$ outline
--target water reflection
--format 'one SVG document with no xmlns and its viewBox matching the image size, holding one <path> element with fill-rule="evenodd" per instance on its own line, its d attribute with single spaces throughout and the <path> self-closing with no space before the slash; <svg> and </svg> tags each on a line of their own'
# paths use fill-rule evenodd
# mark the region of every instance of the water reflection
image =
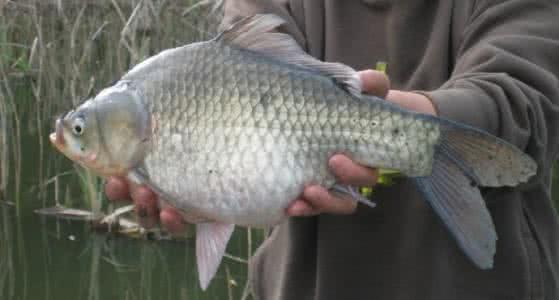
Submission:
<svg viewBox="0 0 559 300">
<path fill-rule="evenodd" d="M 13 207 L 1 205 L 0 259 L 0 299 L 201 299 L 240 299 L 246 278 L 246 269 L 244 264 L 226 258 L 218 274 L 207 291 L 203 292 L 199 289 L 194 258 L 193 240 L 167 241 L 153 241 L 133 239 L 115 235 L 93 232 L 89 225 L 76 221 L 65 221 L 27 216 L 15 219 Z M 236 255 L 247 253 L 246 249 L 240 249 L 243 243 L 233 242 L 229 250 Z M 242 232 L 236 232 L 235 241 L 245 241 L 246 235 Z"/>
<path fill-rule="evenodd" d="M 14 276 L 14 263 L 13 254 L 11 225 L 9 211 L 11 208 L 4 204 L 0 204 L 1 221 L 0 236 L 0 290 L 2 291 L 2 295 L 8 299 L 13 299 L 15 287 Z"/>
</svg>

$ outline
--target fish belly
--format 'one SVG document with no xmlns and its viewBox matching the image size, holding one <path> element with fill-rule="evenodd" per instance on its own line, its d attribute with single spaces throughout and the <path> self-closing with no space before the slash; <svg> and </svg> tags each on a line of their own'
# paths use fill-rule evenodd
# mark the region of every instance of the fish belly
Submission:
<svg viewBox="0 0 559 300">
<path fill-rule="evenodd" d="M 326 165 L 326 161 L 332 149 L 312 150 L 302 148 L 298 138 L 290 132 L 257 128 L 242 128 L 198 128 L 198 134 L 205 137 L 205 142 L 188 148 L 186 151 L 168 151 L 154 152 L 146 158 L 145 164 L 151 180 L 160 188 L 174 198 L 175 206 L 184 210 L 193 209 L 202 212 L 207 217 L 224 222 L 242 225 L 259 226 L 274 225 L 283 219 L 286 206 L 301 193 L 305 184 L 313 182 L 327 184 L 333 182 Z M 161 145 L 161 148 L 181 147 L 179 138 L 165 143 L 179 143 L 179 145 Z"/>
</svg>

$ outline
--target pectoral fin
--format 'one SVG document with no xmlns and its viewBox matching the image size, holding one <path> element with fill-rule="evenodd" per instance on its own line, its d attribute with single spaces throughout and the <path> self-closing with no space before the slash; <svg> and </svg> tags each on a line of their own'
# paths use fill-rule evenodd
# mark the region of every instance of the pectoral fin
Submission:
<svg viewBox="0 0 559 300">
<path fill-rule="evenodd" d="M 354 200 L 369 207 L 374 208 L 376 207 L 376 203 L 375 203 L 361 194 L 357 188 L 347 185 L 340 184 L 336 183 L 330 188 L 330 192 L 332 192 L 338 194 L 342 196 L 346 195 L 353 199 Z"/>
<path fill-rule="evenodd" d="M 234 230 L 234 224 L 212 223 L 201 223 L 196 225 L 196 253 L 199 281 L 202 289 L 205 290 L 216 273 L 226 249 L 227 244 Z"/>
</svg>

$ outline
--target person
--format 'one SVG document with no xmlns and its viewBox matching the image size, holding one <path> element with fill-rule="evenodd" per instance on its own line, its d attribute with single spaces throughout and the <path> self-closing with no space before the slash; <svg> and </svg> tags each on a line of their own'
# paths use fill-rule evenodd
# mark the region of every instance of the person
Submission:
<svg viewBox="0 0 559 300">
<path fill-rule="evenodd" d="M 509 141 L 533 157 L 538 165 L 538 174 L 527 183 L 511 188 L 484 188 L 482 192 L 495 224 L 499 239 L 494 267 L 489 270 L 477 269 L 461 252 L 441 222 L 408 179 L 402 177 L 393 185 L 376 189 L 373 196 L 378 206 L 371 209 L 331 195 L 323 186 L 309 186 L 287 209 L 289 221 L 276 227 L 258 251 L 251 264 L 251 278 L 256 299 L 559 299 L 559 225 L 550 194 L 552 167 L 558 153 L 559 103 L 559 3 L 555 1 L 519 0 L 484 1 L 356 0 L 349 1 L 259 0 L 225 0 L 224 26 L 241 17 L 257 13 L 274 13 L 288 21 L 282 30 L 289 33 L 312 55 L 322 60 L 341 62 L 359 70 L 365 92 L 381 96 L 406 108 L 468 124 Z M 158 219 L 169 230 L 180 233 L 186 226 L 179 213 L 170 208 L 157 209 L 155 193 L 144 187 L 129 187 L 122 178 L 109 178 L 105 191 L 110 199 L 133 199 L 139 214 L 149 220 Z M 335 155 L 327 162 L 339 181 L 358 186 L 372 186 L 378 175 L 377 170 L 358 165 L 347 156 Z M 387 61 L 389 79 L 381 73 L 369 70 L 376 61 Z"/>
</svg>

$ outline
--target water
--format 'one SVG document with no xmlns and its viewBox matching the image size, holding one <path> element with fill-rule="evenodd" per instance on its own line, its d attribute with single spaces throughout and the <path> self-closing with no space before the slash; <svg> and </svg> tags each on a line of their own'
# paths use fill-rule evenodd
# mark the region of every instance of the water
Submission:
<svg viewBox="0 0 559 300">
<path fill-rule="evenodd" d="M 205 293 L 199 290 L 193 255 L 193 241 L 189 240 L 184 242 L 135 240 L 113 235 L 92 232 L 89 226 L 75 222 L 62 222 L 36 217 L 29 213 L 16 219 L 12 208 L 4 206 L 0 209 L 2 214 L 0 221 L 2 225 L 0 253 L 0 299 L 228 299 L 230 291 L 234 299 L 240 299 L 246 278 L 246 269 L 244 264 L 225 259 L 218 275 Z M 229 248 L 233 253 L 242 252 L 241 235 L 236 236 Z M 238 285 L 232 285 L 233 279 Z"/>
<path fill-rule="evenodd" d="M 15 219 L 12 208 L 3 206 L 1 210 L 2 231 L 0 235 L 0 299 L 228 299 L 230 291 L 234 299 L 240 299 L 246 278 L 246 270 L 244 264 L 226 260 L 207 292 L 199 291 L 193 256 L 193 241 L 179 242 L 156 242 L 132 239 L 92 232 L 88 226 L 74 222 L 59 222 L 36 217 L 31 214 Z M 236 252 L 242 252 L 242 244 L 234 241 L 229 248 Z M 234 240 L 241 241 L 242 237 L 238 235 Z M 233 279 L 238 285 L 232 285 Z"/>
</svg>

